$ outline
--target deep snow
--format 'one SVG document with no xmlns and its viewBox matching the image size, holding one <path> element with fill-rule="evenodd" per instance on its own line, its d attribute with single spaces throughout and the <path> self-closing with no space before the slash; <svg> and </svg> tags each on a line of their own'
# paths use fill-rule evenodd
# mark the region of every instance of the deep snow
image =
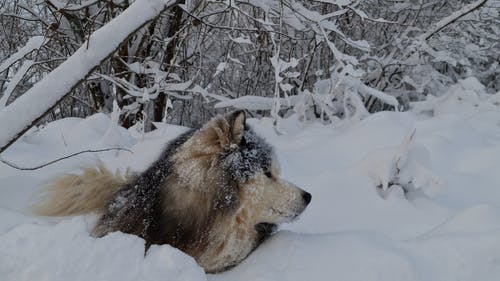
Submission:
<svg viewBox="0 0 500 281">
<path fill-rule="evenodd" d="M 30 130 L 23 138 L 1 155 L 3 159 L 25 166 L 35 165 L 88 148 L 125 147 L 135 152 L 117 151 L 81 155 L 35 171 L 18 171 L 0 163 L 0 280 L 243 280 L 396 280 L 498 280 L 500 273 L 500 138 L 500 94 L 486 95 L 477 80 L 469 79 L 458 84 L 442 97 L 415 105 L 412 112 L 382 112 L 371 115 L 360 121 L 347 120 L 328 125 L 317 122 L 300 122 L 295 116 L 282 120 L 280 129 L 285 134 L 277 135 L 270 119 L 248 120 L 254 129 L 275 147 L 282 166 L 282 176 L 312 193 L 312 202 L 300 219 L 293 223 L 282 226 L 282 231 L 265 242 L 241 264 L 226 273 L 206 276 L 191 258 L 168 246 L 157 246 L 144 257 L 141 238 L 118 233 L 99 239 L 91 238 L 87 232 L 95 219 L 91 216 L 57 219 L 34 217 L 27 208 L 43 181 L 59 173 L 75 171 L 82 166 L 95 163 L 98 159 L 109 167 L 142 170 L 155 158 L 163 144 L 185 130 L 181 127 L 159 124 L 159 129 L 145 135 L 118 127 L 106 115 L 98 114 L 85 119 L 69 118 L 50 123 L 43 128 Z M 401 185 L 409 191 L 405 196 Z"/>
</svg>

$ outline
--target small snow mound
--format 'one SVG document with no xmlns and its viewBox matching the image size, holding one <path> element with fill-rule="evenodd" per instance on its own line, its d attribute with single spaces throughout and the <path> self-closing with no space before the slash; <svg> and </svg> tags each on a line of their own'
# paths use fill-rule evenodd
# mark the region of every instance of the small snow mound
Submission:
<svg viewBox="0 0 500 281">
<path fill-rule="evenodd" d="M 57 146 L 64 146 L 65 141 L 64 136 L 67 131 L 74 127 L 84 119 L 73 117 L 68 118 L 60 119 L 49 123 L 43 126 L 37 128 L 33 128 L 26 133 L 23 137 L 22 140 L 24 143 L 41 145 L 46 144 Z"/>
<path fill-rule="evenodd" d="M 420 188 L 427 196 L 432 196 L 437 192 L 442 184 L 442 182 L 438 177 L 434 175 L 430 168 L 430 159 L 429 152 L 423 145 L 415 143 L 416 130 L 414 129 L 407 134 L 400 145 L 382 148 L 369 152 L 360 163 L 360 169 L 373 180 L 374 184 L 384 192 L 383 198 L 386 197 L 385 191 L 392 186 L 401 186 L 405 193 L 413 192 Z"/>
<path fill-rule="evenodd" d="M 135 142 L 125 129 L 118 126 L 112 127 L 109 117 L 102 113 L 98 113 L 84 119 L 78 118 L 66 118 L 52 122 L 37 130 L 32 130 L 23 137 L 23 143 L 42 145 L 49 145 L 64 148 L 79 148 L 88 146 L 89 144 L 93 144 L 99 148 L 109 148 L 108 143 L 119 145 L 122 147 L 128 147 L 134 144 Z"/>
<path fill-rule="evenodd" d="M 144 257 L 144 241 L 136 236 L 116 232 L 99 239 L 89 236 L 87 231 L 88 225 L 81 216 L 73 219 L 64 221 L 54 226 L 31 224 L 23 224 L 0 236 L 0 275 L 4 281 L 43 280 L 57 281 L 78 280 L 153 280 L 186 280 L 191 281 L 206 280 L 204 272 L 191 257 L 167 245 L 159 246 L 153 246 Z"/>
<path fill-rule="evenodd" d="M 450 87 L 446 93 L 438 97 L 432 95 L 428 95 L 426 100 L 418 102 L 412 103 L 412 111 L 416 113 L 429 113 L 434 116 L 446 114 L 457 114 L 470 116 L 488 111 L 496 111 L 500 110 L 500 93 L 493 95 L 486 93 L 485 88 L 475 77 L 470 77 L 466 79 L 458 81 L 458 83 Z"/>
</svg>

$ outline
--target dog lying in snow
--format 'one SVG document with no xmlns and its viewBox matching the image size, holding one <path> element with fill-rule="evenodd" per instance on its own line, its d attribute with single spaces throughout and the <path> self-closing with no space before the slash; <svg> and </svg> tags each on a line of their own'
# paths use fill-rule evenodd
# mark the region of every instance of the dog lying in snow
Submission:
<svg viewBox="0 0 500 281">
<path fill-rule="evenodd" d="M 118 231 L 138 235 L 146 240 L 146 248 L 153 244 L 169 244 L 180 249 L 191 256 L 209 273 L 221 272 L 235 266 L 248 256 L 263 240 L 276 231 L 278 224 L 291 221 L 302 213 L 311 200 L 311 194 L 280 178 L 278 166 L 271 147 L 247 125 L 245 111 L 237 111 L 227 115 L 214 117 L 200 129 L 186 132 L 169 143 L 156 161 L 141 174 L 132 176 L 113 174 L 102 166 L 85 168 L 81 175 L 68 174 L 55 179 L 47 188 L 42 199 L 35 209 L 38 214 L 56 216 L 96 213 L 100 216 L 92 234 L 100 238 L 110 232 Z"/>
</svg>

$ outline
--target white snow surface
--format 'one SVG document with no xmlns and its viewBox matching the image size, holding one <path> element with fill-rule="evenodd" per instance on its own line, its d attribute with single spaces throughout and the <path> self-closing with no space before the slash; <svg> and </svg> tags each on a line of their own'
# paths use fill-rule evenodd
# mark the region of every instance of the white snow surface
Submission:
<svg viewBox="0 0 500 281">
<path fill-rule="evenodd" d="M 256 110 L 269 110 L 273 108 L 274 98 L 270 97 L 257 96 L 251 95 L 247 95 L 236 98 L 228 100 L 220 101 L 213 106 L 216 108 L 222 108 L 231 107 L 239 109 Z M 291 106 L 295 105 L 298 99 L 298 96 L 291 96 L 288 98 L 280 98 L 280 103 L 286 105 Z"/>
<path fill-rule="evenodd" d="M 73 218 L 52 226 L 36 224 L 26 224 L 16 227 L 7 233 L 1 236 L 2 241 L 10 241 L 2 245 L 0 264 L 0 272 L 3 280 L 102 280 L 152 280 L 202 280 L 204 274 L 202 269 L 197 266 L 194 260 L 180 251 L 167 245 L 159 246 L 153 246 L 144 257 L 144 241 L 136 236 L 116 232 L 100 239 L 93 238 L 88 235 L 86 224 L 83 218 Z"/>
<path fill-rule="evenodd" d="M 116 232 L 98 240 L 87 233 L 96 219 L 92 216 L 52 219 L 33 216 L 27 209 L 43 182 L 56 174 L 77 171 L 79 167 L 95 164 L 98 159 L 111 168 L 131 168 L 139 172 L 155 159 L 164 144 L 184 131 L 183 127 L 164 125 L 155 131 L 139 135 L 117 126 L 105 115 L 99 114 L 85 119 L 67 118 L 30 131 L 2 155 L 3 159 L 25 166 L 33 166 L 86 148 L 102 148 L 110 145 L 130 148 L 134 152 L 116 151 L 80 155 L 34 171 L 18 171 L 0 163 L 0 280 L 12 281 L 25 280 L 201 280 L 261 281 L 274 280 L 378 280 L 382 281 L 425 280 L 498 280 L 500 273 L 500 128 L 500 109 L 493 101 L 489 107 L 483 93 L 465 97 L 464 92 L 482 90 L 470 81 L 463 81 L 455 89 L 455 97 L 448 93 L 431 112 L 382 112 L 370 115 L 361 120 L 344 120 L 332 125 L 299 121 L 295 115 L 281 121 L 282 135 L 277 135 L 270 119 L 252 119 L 248 121 L 257 132 L 274 145 L 282 167 L 282 176 L 312 193 L 312 203 L 297 221 L 282 226 L 280 231 L 264 243 L 238 266 L 223 274 L 205 275 L 190 257 L 167 245 L 155 246 L 144 256 L 142 238 Z M 405 197 L 402 184 L 409 184 L 412 188 Z M 394 178 L 395 170 L 400 172 L 398 178 Z"/>
</svg>

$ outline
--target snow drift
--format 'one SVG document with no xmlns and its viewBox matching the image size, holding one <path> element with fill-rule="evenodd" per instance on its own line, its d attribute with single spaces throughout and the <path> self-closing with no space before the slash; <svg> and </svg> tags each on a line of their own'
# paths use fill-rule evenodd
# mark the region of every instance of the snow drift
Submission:
<svg viewBox="0 0 500 281">
<path fill-rule="evenodd" d="M 296 115 L 281 121 L 282 135 L 276 135 L 271 119 L 249 120 L 254 129 L 275 147 L 282 166 L 282 175 L 314 194 L 311 204 L 299 220 L 283 227 L 282 231 L 263 244 L 240 265 L 225 273 L 206 276 L 191 258 L 167 245 L 155 246 L 144 256 L 142 239 L 117 232 L 98 240 L 87 235 L 94 217 L 62 218 L 56 221 L 32 216 L 27 210 L 30 201 L 43 181 L 58 173 L 74 171 L 83 165 L 94 164 L 98 158 L 111 169 L 128 167 L 140 171 L 153 161 L 163 144 L 186 129 L 180 127 L 158 124 L 159 129 L 147 134 L 142 134 L 113 125 L 109 118 L 101 114 L 84 119 L 63 119 L 31 131 L 2 155 L 4 159 L 26 166 L 33 165 L 88 148 L 103 148 L 111 145 L 129 148 L 134 152 L 116 151 L 81 155 L 35 171 L 18 171 L 0 163 L 0 275 L 2 280 L 222 280 L 450 280 L 497 280 L 500 275 L 500 146 L 500 111 L 497 95 L 486 95 L 475 79 L 463 80 L 447 93 L 419 104 L 411 112 L 382 112 L 370 115 L 361 120 L 353 119 L 326 125 L 316 122 L 302 123 Z"/>
</svg>

